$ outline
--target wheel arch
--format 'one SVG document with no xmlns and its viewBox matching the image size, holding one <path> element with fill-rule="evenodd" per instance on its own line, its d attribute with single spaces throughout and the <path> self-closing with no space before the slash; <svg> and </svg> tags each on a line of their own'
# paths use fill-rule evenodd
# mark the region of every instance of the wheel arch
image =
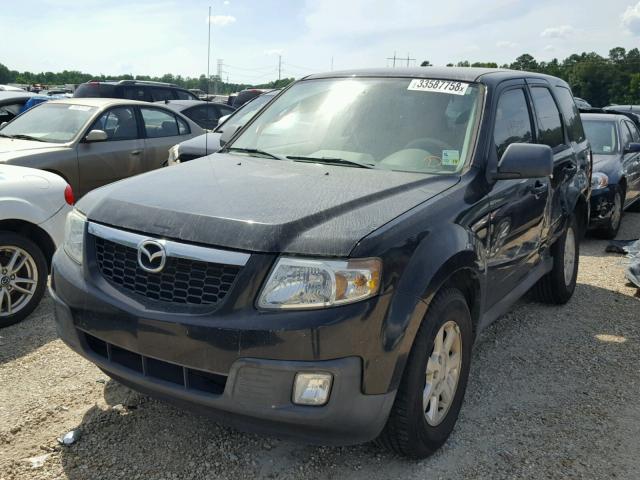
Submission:
<svg viewBox="0 0 640 480">
<path fill-rule="evenodd" d="M 45 257 L 49 271 L 51 270 L 51 260 L 56 248 L 53 240 L 45 230 L 33 223 L 24 220 L 12 219 L 6 219 L 4 220 L 0 220 L 0 232 L 10 232 L 22 235 L 34 242 L 42 251 Z"/>
</svg>

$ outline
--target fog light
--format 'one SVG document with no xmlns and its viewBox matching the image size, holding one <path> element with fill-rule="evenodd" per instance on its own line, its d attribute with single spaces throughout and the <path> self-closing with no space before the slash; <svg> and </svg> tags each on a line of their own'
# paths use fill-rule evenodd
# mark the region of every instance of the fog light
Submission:
<svg viewBox="0 0 640 480">
<path fill-rule="evenodd" d="M 320 406 L 326 404 L 329 398 L 332 382 L 332 374 L 328 373 L 297 373 L 294 382 L 293 403 L 301 405 L 305 405 Z"/>
</svg>

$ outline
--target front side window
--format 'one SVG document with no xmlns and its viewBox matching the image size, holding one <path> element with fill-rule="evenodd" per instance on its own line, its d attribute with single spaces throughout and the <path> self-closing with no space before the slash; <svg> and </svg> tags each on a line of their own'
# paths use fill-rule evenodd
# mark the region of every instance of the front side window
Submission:
<svg viewBox="0 0 640 480">
<path fill-rule="evenodd" d="M 532 87 L 531 92 L 532 98 L 539 126 L 538 139 L 540 143 L 550 146 L 554 150 L 564 143 L 563 132 L 560 113 L 556 104 L 548 88 L 542 87 Z"/>
<path fill-rule="evenodd" d="M 437 80 L 402 78 L 333 78 L 301 81 L 292 86 L 273 101 L 227 149 L 232 153 L 242 154 L 257 149 L 287 160 L 326 163 L 343 166 L 360 166 L 391 170 L 431 173 L 453 173 L 461 170 L 470 157 L 481 107 L 480 103 L 483 87 L 478 84 Z M 235 114 L 229 121 L 234 123 L 247 113 L 243 111 L 237 119 Z"/>
<path fill-rule="evenodd" d="M 623 121 L 624 122 L 620 122 L 620 136 L 621 138 L 620 145 L 623 150 L 627 148 L 630 143 L 632 143 L 632 138 L 630 130 L 625 126 L 625 122 Z"/>
<path fill-rule="evenodd" d="M 500 159 L 509 145 L 513 143 L 531 143 L 533 136 L 529 110 L 525 94 L 523 89 L 513 89 L 502 94 L 498 102 L 494 131 L 494 138 L 498 159 Z"/>
<path fill-rule="evenodd" d="M 153 87 L 151 90 L 152 101 L 158 101 L 173 100 L 174 98 L 173 93 L 171 89 L 165 88 L 161 88 Z"/>
<path fill-rule="evenodd" d="M 45 102 L 27 111 L 12 121 L 0 130 L 0 135 L 21 138 L 57 143 L 64 143 L 70 141 L 83 130 L 97 109 L 90 106 L 61 103 Z"/>
<path fill-rule="evenodd" d="M 91 128 L 105 131 L 108 137 L 107 141 L 129 140 L 138 138 L 138 129 L 135 114 L 133 108 L 129 107 L 117 107 L 109 110 L 102 115 L 94 124 Z"/>
<path fill-rule="evenodd" d="M 629 130 L 631 135 L 632 142 L 636 143 L 640 142 L 640 133 L 637 128 L 632 122 L 625 120 L 625 124 Z"/>
<path fill-rule="evenodd" d="M 181 112 L 181 113 L 193 121 L 201 127 L 207 129 L 214 129 L 217 125 L 219 115 L 215 106 L 209 104 L 192 107 Z"/>
<path fill-rule="evenodd" d="M 163 110 L 155 108 L 148 108 L 144 107 L 140 109 L 143 119 L 145 132 L 148 138 L 154 138 L 174 136 L 179 135 L 179 126 L 178 119 L 172 114 Z M 183 128 L 189 128 L 184 125 Z"/>
<path fill-rule="evenodd" d="M 582 142 L 585 138 L 585 134 L 580 117 L 578 109 L 574 101 L 571 91 L 567 88 L 561 87 L 557 87 L 555 90 L 559 103 L 560 109 L 564 116 L 566 123 L 569 140 L 578 143 Z"/>
<path fill-rule="evenodd" d="M 616 129 L 616 125 L 614 121 L 600 120 L 588 120 L 584 119 L 583 124 L 586 136 L 590 143 L 593 154 L 613 154 L 619 152 L 618 139 Z"/>
</svg>

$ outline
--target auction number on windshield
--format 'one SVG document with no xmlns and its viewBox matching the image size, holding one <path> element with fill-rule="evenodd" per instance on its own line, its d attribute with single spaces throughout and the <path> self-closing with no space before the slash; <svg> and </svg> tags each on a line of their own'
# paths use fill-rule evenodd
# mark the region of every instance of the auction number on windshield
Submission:
<svg viewBox="0 0 640 480">
<path fill-rule="evenodd" d="M 427 79 L 412 79 L 407 90 L 434 92 L 445 93 L 459 95 L 464 95 L 470 84 L 462 82 L 445 80 Z"/>
</svg>

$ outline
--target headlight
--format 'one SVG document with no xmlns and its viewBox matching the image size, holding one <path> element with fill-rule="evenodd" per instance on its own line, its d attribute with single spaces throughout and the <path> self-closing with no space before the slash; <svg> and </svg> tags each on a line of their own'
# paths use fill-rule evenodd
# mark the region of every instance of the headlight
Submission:
<svg viewBox="0 0 640 480">
<path fill-rule="evenodd" d="M 64 250 L 70 258 L 79 264 L 82 264 L 83 256 L 83 243 L 86 221 L 86 217 L 78 211 L 74 209 L 67 216 L 65 228 Z"/>
<path fill-rule="evenodd" d="M 169 154 L 167 162 L 168 166 L 174 165 L 180 163 L 179 158 L 179 144 L 175 145 L 169 149 Z"/>
<path fill-rule="evenodd" d="M 603 173 L 599 172 L 594 172 L 592 175 L 592 179 L 591 186 L 593 190 L 598 190 L 607 187 L 609 180 L 607 175 Z"/>
<path fill-rule="evenodd" d="M 270 309 L 297 309 L 326 307 L 355 302 L 369 298 L 377 294 L 379 290 L 381 275 L 381 262 L 378 258 L 345 260 L 297 259 L 299 258 L 282 257 L 276 263 L 260 295 L 258 307 Z"/>
</svg>

